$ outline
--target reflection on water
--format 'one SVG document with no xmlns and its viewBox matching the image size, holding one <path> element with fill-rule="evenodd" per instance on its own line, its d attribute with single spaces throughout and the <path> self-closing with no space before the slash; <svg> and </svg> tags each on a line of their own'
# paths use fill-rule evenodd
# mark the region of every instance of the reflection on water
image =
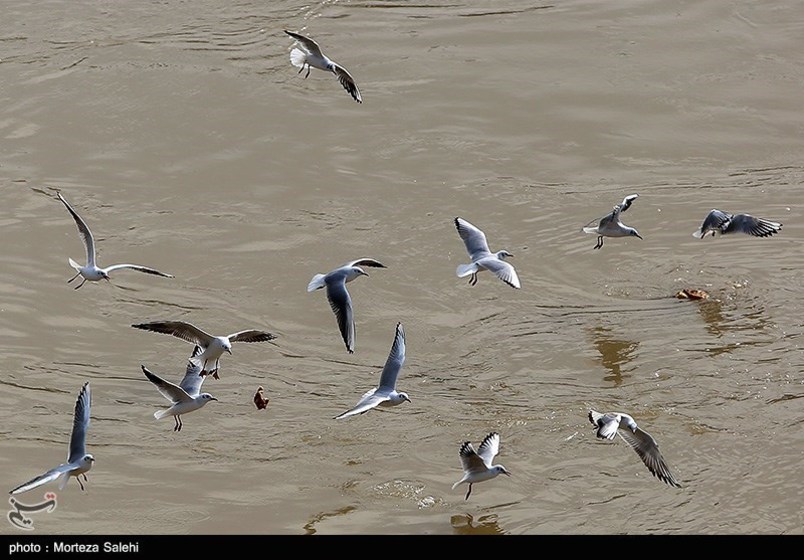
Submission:
<svg viewBox="0 0 804 560">
<path fill-rule="evenodd" d="M 721 326 L 724 322 L 722 310 L 722 303 L 720 300 L 712 299 L 701 303 L 698 307 L 698 309 L 706 325 L 707 331 L 711 334 L 718 337 L 722 336 L 722 328 Z"/>
<path fill-rule="evenodd" d="M 635 351 L 640 343 L 629 341 L 616 339 L 610 334 L 612 330 L 602 326 L 594 327 L 593 334 L 593 343 L 600 354 L 600 362 L 611 373 L 603 378 L 605 381 L 612 382 L 616 386 L 621 386 L 623 379 L 622 366 L 631 360 Z"/>
<path fill-rule="evenodd" d="M 723 301 L 719 299 L 711 299 L 706 301 L 698 302 L 698 309 L 704 321 L 707 332 L 716 338 L 721 339 L 730 335 L 734 338 L 734 334 L 745 330 L 749 336 L 754 333 L 759 334 L 773 326 L 765 315 L 764 309 L 756 309 L 752 311 L 746 308 L 736 315 L 731 316 L 723 310 Z M 712 357 L 731 352 L 741 347 L 765 344 L 766 340 L 753 340 L 743 339 L 728 342 L 715 346 L 710 345 L 706 350 Z"/>
<path fill-rule="evenodd" d="M 496 535 L 505 534 L 505 531 L 498 525 L 498 516 L 495 514 L 482 515 L 475 521 L 473 516 L 469 514 L 452 515 L 450 522 L 455 534 L 466 535 Z"/>
<path fill-rule="evenodd" d="M 331 512 L 321 512 L 313 516 L 303 527 L 305 534 L 311 535 L 317 533 L 316 525 L 321 522 L 329 518 L 346 515 L 356 510 L 356 508 L 352 506 L 347 506 Z"/>
</svg>

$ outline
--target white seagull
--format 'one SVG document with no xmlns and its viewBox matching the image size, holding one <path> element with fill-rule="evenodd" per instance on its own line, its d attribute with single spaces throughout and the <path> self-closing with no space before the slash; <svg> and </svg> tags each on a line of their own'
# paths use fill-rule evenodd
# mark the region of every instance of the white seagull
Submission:
<svg viewBox="0 0 804 560">
<path fill-rule="evenodd" d="M 73 217 L 86 250 L 86 266 L 82 266 L 68 257 L 69 264 L 78 272 L 67 282 L 70 283 L 79 276 L 83 277 L 82 281 L 75 289 L 81 288 L 86 281 L 110 280 L 109 276 L 112 271 L 120 269 L 129 269 L 173 279 L 173 275 L 164 273 L 152 268 L 134 264 L 117 264 L 102 268 L 98 267 L 96 263 L 95 240 L 90 230 L 85 222 L 75 211 L 62 196 L 60 192 L 56 194 Z"/>
<path fill-rule="evenodd" d="M 464 442 L 460 448 L 460 456 L 464 472 L 463 477 L 452 485 L 453 490 L 465 482 L 469 485 L 465 498 L 467 501 L 472 491 L 472 484 L 492 479 L 501 474 L 510 476 L 510 472 L 502 465 L 492 465 L 492 461 L 499 451 L 500 443 L 500 435 L 493 431 L 484 438 L 476 452 L 469 441 Z"/>
<path fill-rule="evenodd" d="M 521 285 L 516 271 L 512 265 L 503 260 L 514 255 L 505 250 L 495 253 L 491 252 L 484 232 L 460 217 L 456 217 L 454 223 L 466 247 L 467 252 L 472 260 L 472 264 L 462 264 L 457 267 L 456 274 L 460 279 L 471 274 L 470 285 L 475 285 L 477 281 L 477 274 L 482 270 L 488 270 L 510 286 L 519 289 Z"/>
<path fill-rule="evenodd" d="M 63 490 L 71 476 L 77 478 L 81 491 L 85 489 L 80 477 L 83 476 L 84 481 L 88 481 L 86 474 L 92 467 L 95 459 L 91 454 L 86 453 L 86 436 L 90 421 L 90 410 L 91 398 L 89 382 L 85 382 L 76 401 L 74 413 L 73 425 L 67 462 L 58 466 L 10 491 L 11 495 L 22 493 L 59 479 L 59 490 Z"/>
<path fill-rule="evenodd" d="M 316 274 L 309 283 L 306 291 L 310 292 L 325 287 L 328 300 L 337 320 L 340 331 L 348 352 L 353 354 L 355 341 L 355 325 L 351 298 L 346 288 L 346 283 L 362 275 L 369 276 L 361 267 L 365 266 L 381 268 L 386 268 L 382 263 L 370 258 L 362 258 L 348 263 L 325 274 Z"/>
<path fill-rule="evenodd" d="M 620 220 L 620 213 L 628 210 L 633 202 L 640 195 L 634 194 L 625 197 L 621 203 L 614 206 L 612 212 L 598 220 L 594 220 L 581 229 L 586 233 L 593 233 L 598 234 L 598 238 L 597 243 L 594 249 L 600 249 L 603 245 L 604 237 L 621 237 L 634 236 L 643 239 L 635 228 L 624 225 Z"/>
<path fill-rule="evenodd" d="M 199 409 L 209 402 L 219 400 L 208 393 L 199 393 L 205 377 L 200 374 L 200 367 L 190 363 L 187 367 L 184 377 L 178 386 L 165 380 L 151 372 L 143 365 L 141 365 L 142 370 L 148 379 L 155 385 L 162 395 L 172 403 L 171 407 L 154 413 L 155 419 L 161 419 L 168 416 L 174 416 L 175 422 L 174 431 L 181 431 L 183 424 L 180 416 Z"/>
<path fill-rule="evenodd" d="M 309 75 L 311 67 L 334 73 L 343 87 L 358 103 L 362 103 L 362 98 L 358 87 L 353 78 L 346 69 L 328 58 L 323 54 L 319 46 L 314 40 L 299 34 L 285 30 L 285 33 L 296 40 L 300 44 L 301 48 L 293 48 L 290 53 L 290 59 L 293 66 L 300 68 L 299 74 L 307 67 L 306 79 Z"/>
<path fill-rule="evenodd" d="M 780 231 L 783 224 L 760 218 L 757 218 L 748 214 L 730 214 L 717 209 L 712 209 L 708 214 L 699 229 L 692 234 L 695 238 L 704 238 L 707 233 L 711 231 L 713 237 L 717 233 L 724 235 L 730 233 L 740 232 L 758 237 L 768 237 Z"/>
<path fill-rule="evenodd" d="M 213 336 L 193 325 L 182 321 L 159 321 L 131 325 L 136 328 L 164 334 L 168 334 L 196 345 L 189 360 L 192 364 L 201 368 L 201 376 L 212 374 L 215 379 L 219 379 L 218 373 L 220 357 L 226 352 L 232 354 L 232 343 L 239 342 L 251 343 L 269 341 L 275 339 L 276 335 L 261 330 L 246 330 L 234 333 L 227 336 Z M 215 363 L 211 369 L 206 368 L 210 362 Z"/>
<path fill-rule="evenodd" d="M 340 419 L 355 415 L 364 413 L 378 406 L 387 407 L 395 406 L 407 401 L 411 402 L 406 392 L 397 392 L 396 387 L 397 379 L 405 359 L 405 336 L 402 324 L 397 323 L 395 337 L 387 360 L 381 374 L 378 387 L 373 388 L 366 392 L 352 409 L 335 417 L 335 419 Z"/>
<path fill-rule="evenodd" d="M 612 440 L 618 434 L 636 452 L 652 474 L 664 482 L 675 487 L 681 487 L 670 471 L 659 450 L 657 442 L 652 436 L 637 426 L 635 420 L 628 414 L 616 412 L 602 413 L 590 410 L 588 417 L 590 421 L 596 428 L 596 434 L 598 438 Z"/>
</svg>

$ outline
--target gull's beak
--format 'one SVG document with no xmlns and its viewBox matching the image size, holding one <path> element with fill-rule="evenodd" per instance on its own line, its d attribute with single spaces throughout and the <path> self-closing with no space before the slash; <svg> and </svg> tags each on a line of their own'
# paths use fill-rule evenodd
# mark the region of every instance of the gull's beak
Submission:
<svg viewBox="0 0 804 560">
<path fill-rule="evenodd" d="M 226 351 L 228 353 L 231 355 L 232 355 L 232 353 L 231 349 L 227 348 Z"/>
<path fill-rule="evenodd" d="M 502 474 L 506 474 L 505 475 L 510 477 L 511 475 L 511 473 L 507 471 L 506 471 Z"/>
<path fill-rule="evenodd" d="M 210 400 L 218 401 L 218 399 L 214 397 L 211 397 Z"/>
<path fill-rule="evenodd" d="M 412 400 L 411 402 L 410 398 L 406 397 L 405 400 L 410 403 L 412 404 Z"/>
<path fill-rule="evenodd" d="M 635 235 L 642 240 L 643 239 L 642 236 L 637 233 Z"/>
</svg>

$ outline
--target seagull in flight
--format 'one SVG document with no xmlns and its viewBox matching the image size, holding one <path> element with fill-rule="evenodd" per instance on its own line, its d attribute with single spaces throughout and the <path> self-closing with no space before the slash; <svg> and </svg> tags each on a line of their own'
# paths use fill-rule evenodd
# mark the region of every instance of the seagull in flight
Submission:
<svg viewBox="0 0 804 560">
<path fill-rule="evenodd" d="M 475 285 L 477 281 L 477 273 L 483 270 L 488 270 L 511 287 L 519 289 L 521 285 L 516 271 L 512 265 L 503 259 L 514 256 L 506 250 L 502 250 L 496 253 L 491 252 L 484 232 L 460 217 L 456 217 L 454 223 L 472 261 L 472 264 L 462 264 L 457 267 L 456 274 L 460 279 L 471 274 L 470 285 Z"/>
<path fill-rule="evenodd" d="M 78 272 L 67 282 L 70 283 L 80 276 L 84 278 L 74 289 L 80 289 L 86 281 L 98 281 L 102 279 L 109 281 L 111 272 L 120 269 L 131 269 L 146 273 L 173 279 L 173 275 L 164 273 L 152 268 L 134 264 L 117 264 L 102 268 L 98 267 L 96 263 L 95 241 L 90 229 L 85 222 L 62 196 L 61 193 L 57 193 L 58 198 L 62 202 L 73 217 L 86 250 L 86 266 L 81 266 L 69 257 L 69 264 Z"/>
<path fill-rule="evenodd" d="M 598 239 L 594 249 L 600 249 L 603 245 L 604 237 L 621 237 L 634 236 L 643 239 L 635 228 L 624 225 L 620 220 L 620 214 L 628 210 L 635 199 L 638 198 L 638 194 L 633 194 L 625 197 L 621 203 L 614 206 L 612 212 L 598 220 L 594 220 L 581 229 L 586 233 L 594 233 L 598 234 Z"/>
<path fill-rule="evenodd" d="M 362 98 L 358 87 L 353 78 L 347 70 L 324 55 L 321 50 L 318 44 L 313 40 L 300 34 L 285 30 L 286 34 L 293 38 L 300 44 L 301 48 L 293 48 L 290 53 L 290 58 L 292 65 L 300 69 L 299 74 L 307 67 L 307 72 L 305 78 L 309 77 L 310 68 L 313 67 L 335 74 L 341 84 L 357 103 L 362 103 Z"/>
<path fill-rule="evenodd" d="M 176 385 L 163 379 L 150 371 L 143 364 L 141 367 L 144 374 L 156 387 L 163 396 L 172 403 L 169 408 L 154 412 L 155 419 L 161 419 L 168 416 L 174 416 L 175 422 L 174 431 L 181 431 L 183 424 L 180 416 L 199 409 L 209 402 L 219 400 L 208 393 L 199 393 L 205 377 L 200 374 L 200 367 L 189 362 L 180 384 Z"/>
<path fill-rule="evenodd" d="M 730 214 L 717 209 L 712 209 L 707 215 L 699 229 L 692 234 L 694 237 L 702 239 L 711 231 L 713 237 L 717 233 L 723 235 L 738 232 L 747 234 L 758 237 L 769 237 L 781 230 L 783 224 L 760 218 L 757 218 L 748 214 Z"/>
<path fill-rule="evenodd" d="M 472 484 L 492 479 L 501 474 L 510 476 L 510 472 L 502 465 L 492 465 L 492 461 L 499 451 L 500 443 L 500 435 L 496 432 L 491 432 L 484 438 L 477 451 L 475 451 L 470 441 L 465 441 L 461 446 L 459 452 L 464 472 L 463 477 L 452 485 L 453 490 L 463 483 L 469 484 L 465 499 L 467 501 L 472 491 Z"/>
<path fill-rule="evenodd" d="M 189 360 L 194 366 L 201 367 L 201 376 L 212 374 L 215 379 L 219 379 L 218 372 L 220 358 L 224 352 L 231 354 L 232 342 L 245 342 L 249 343 L 269 341 L 275 339 L 276 335 L 268 332 L 257 330 L 246 330 L 234 333 L 227 336 L 213 336 L 193 325 L 182 321 L 159 321 L 132 325 L 132 327 L 159 333 L 171 335 L 196 345 Z M 213 363 L 213 368 L 208 368 L 209 363 Z"/>
<path fill-rule="evenodd" d="M 387 407 L 395 406 L 405 402 L 411 402 L 406 392 L 397 392 L 396 387 L 397 379 L 405 359 L 405 335 L 402 324 L 398 323 L 396 327 L 396 334 L 387 360 L 381 374 L 378 387 L 373 388 L 366 392 L 352 409 L 339 415 L 334 418 L 339 419 L 364 413 L 378 406 Z"/>
<path fill-rule="evenodd" d="M 602 413 L 590 410 L 588 417 L 590 421 L 596 428 L 596 434 L 598 438 L 612 440 L 618 434 L 639 456 L 648 469 L 653 475 L 669 485 L 676 487 L 681 487 L 670 471 L 661 454 L 657 443 L 652 436 L 640 428 L 630 415 L 618 412 Z"/>
<path fill-rule="evenodd" d="M 90 421 L 90 412 L 91 396 L 89 382 L 85 382 L 76 401 L 73 422 L 73 427 L 70 442 L 67 462 L 58 466 L 10 491 L 12 495 L 28 491 L 55 480 L 59 481 L 59 491 L 64 489 L 70 477 L 76 478 L 82 491 L 86 489 L 80 479 L 83 475 L 84 481 L 88 481 L 86 474 L 92 467 L 95 460 L 93 455 L 86 453 L 86 436 Z"/>
<path fill-rule="evenodd" d="M 337 320 L 340 331 L 348 352 L 353 354 L 355 341 L 355 330 L 354 317 L 351 298 L 345 284 L 362 275 L 369 276 L 361 267 L 387 268 L 383 264 L 372 258 L 361 258 L 347 263 L 325 274 L 316 274 L 308 284 L 307 291 L 311 292 L 325 287 L 328 300 Z"/>
</svg>

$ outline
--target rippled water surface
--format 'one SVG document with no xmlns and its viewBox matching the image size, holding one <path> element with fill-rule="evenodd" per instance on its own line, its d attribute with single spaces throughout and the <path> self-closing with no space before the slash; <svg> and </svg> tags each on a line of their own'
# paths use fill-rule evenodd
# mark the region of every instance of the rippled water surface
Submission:
<svg viewBox="0 0 804 560">
<path fill-rule="evenodd" d="M 58 495 L 59 509 L 36 518 L 37 531 L 53 533 L 491 534 L 802 533 L 802 310 L 804 138 L 802 5 L 793 1 L 526 2 L 507 0 L 460 2 L 185 2 L 5 1 L 0 26 L 0 219 L 3 232 L 0 302 L 3 367 L 0 383 L 0 487 L 10 489 L 64 460 L 77 390 L 89 379 L 94 393 L 88 447 L 97 459 L 84 494 L 74 480 Z M 132 329 L 131 323 L 183 319 L 219 335 L 255 327 L 279 334 L 273 344 L 237 344 L 221 361 L 221 379 L 203 385 L 220 400 L 186 416 L 181 434 L 152 414 L 167 403 L 141 373 L 140 365 L 177 382 L 192 346 L 174 338 Z M 623 441 L 599 442 L 586 418 L 589 409 L 628 411 L 654 436 L 683 489 L 655 480 Z M 324 293 L 306 293 L 309 278 L 358 257 L 374 257 L 388 266 L 350 284 L 357 324 L 356 352 L 346 353 Z M 476 287 L 454 275 L 467 256 L 452 220 L 459 215 L 485 230 L 493 250 L 508 249 L 523 285 L 516 291 L 483 272 Z M 174 280 L 124 271 L 73 291 L 67 257 L 83 260 L 83 246 L 55 188 L 83 215 L 96 235 L 100 263 L 139 262 L 173 274 Z M 334 421 L 376 383 L 400 320 L 407 332 L 407 358 L 398 383 L 413 403 Z M 498 460 L 514 475 L 475 485 L 471 498 L 450 487 L 461 475 L 458 447 L 494 431 L 503 437 Z M 310 34 L 357 79 L 365 103 L 356 104 L 333 77 L 315 69 L 306 80 L 288 62 L 292 43 L 283 28 Z M 778 236 L 693 239 L 691 234 L 714 207 L 769 218 L 785 224 Z M 622 219 L 645 238 L 608 239 L 600 251 L 583 227 L 632 192 L 641 195 Z M 705 289 L 711 299 L 687 302 L 673 297 L 682 288 Z M 271 402 L 257 411 L 251 398 L 260 384 Z M 41 488 L 19 498 L 39 501 Z"/>
</svg>

